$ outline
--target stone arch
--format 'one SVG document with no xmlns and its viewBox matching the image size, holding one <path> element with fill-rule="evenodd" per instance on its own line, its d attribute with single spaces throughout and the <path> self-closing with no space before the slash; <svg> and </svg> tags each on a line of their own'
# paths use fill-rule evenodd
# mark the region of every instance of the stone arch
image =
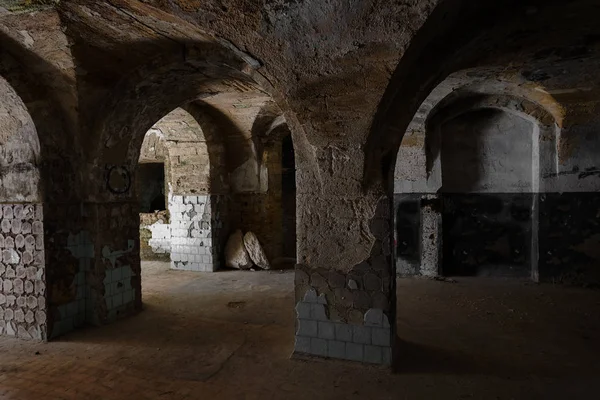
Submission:
<svg viewBox="0 0 600 400">
<path fill-rule="evenodd" d="M 273 87 L 255 71 L 256 65 L 250 63 L 238 53 L 208 39 L 204 42 L 185 43 L 185 57 L 180 54 L 163 54 L 127 75 L 106 95 L 104 105 L 96 114 L 92 128 L 95 144 L 89 148 L 90 161 L 88 173 L 106 186 L 88 188 L 89 197 L 99 201 L 97 213 L 98 218 L 96 246 L 103 253 L 96 260 L 96 276 L 90 290 L 98 294 L 92 304 L 97 316 L 95 323 L 104 323 L 141 309 L 141 292 L 139 246 L 139 225 L 137 215 L 137 203 L 132 195 L 131 186 L 135 179 L 135 167 L 144 135 L 155 122 L 177 107 L 184 107 L 202 126 L 214 124 L 217 129 L 206 129 L 212 139 L 221 136 L 218 140 L 225 145 L 229 175 L 251 163 L 260 165 L 252 138 L 244 136 L 236 127 L 231 118 L 216 106 L 218 95 L 248 97 L 259 95 L 272 98 Z M 127 293 L 127 302 L 111 307 L 107 294 L 99 284 L 116 273 L 127 277 L 121 283 Z M 191 195 L 173 200 L 177 209 L 195 207 L 200 197 Z M 218 202 L 210 196 L 210 208 Z M 228 205 L 219 200 L 217 208 Z M 220 196 L 224 202 L 230 199 Z M 176 262 L 188 262 L 183 258 Z M 222 129 L 228 132 L 223 136 Z"/>
<path fill-rule="evenodd" d="M 553 1 L 533 6 L 509 0 L 504 1 L 468 4 L 459 0 L 440 3 L 414 38 L 398 64 L 375 115 L 365 148 L 364 185 L 369 186 L 383 181 L 385 187 L 390 187 L 395 157 L 403 137 L 414 115 L 432 91 L 453 72 L 478 67 L 489 67 L 511 65 L 511 69 L 497 67 L 502 73 L 520 75 L 532 82 L 548 79 L 546 77 L 532 72 L 540 68 L 541 62 L 565 61 L 578 43 L 597 44 L 589 39 L 599 31 L 590 15 L 594 14 L 596 5 L 590 0 L 573 1 L 568 4 Z M 551 23 L 554 29 L 547 30 Z M 592 57 L 597 49 L 589 53 Z"/>
<path fill-rule="evenodd" d="M 2 211 L 0 218 L 2 253 L 2 262 L 0 266 L 3 281 L 0 291 L 3 318 L 0 322 L 0 334 L 29 339 L 45 340 L 48 335 L 48 312 L 46 304 L 46 290 L 47 278 L 44 251 L 43 200 L 40 172 L 40 147 L 37 130 L 32 118 L 24 102 L 13 88 L 4 78 L 0 77 L 0 207 Z"/>
<path fill-rule="evenodd" d="M 446 122 L 470 111 L 481 109 L 494 109 L 516 115 L 532 123 L 535 128 L 534 137 L 534 164 L 532 168 L 533 173 L 534 191 L 544 190 L 544 176 L 556 176 L 557 172 L 558 142 L 562 120 L 560 114 L 557 116 L 540 104 L 525 97 L 520 97 L 515 93 L 508 92 L 500 93 L 475 91 L 471 88 L 463 88 L 452 93 L 439 102 L 430 112 L 425 122 L 425 140 L 426 164 L 428 179 L 436 175 L 433 171 L 435 165 L 439 166 L 441 143 L 441 130 L 437 128 Z M 552 102 L 556 110 L 560 110 L 556 102 Z"/>
<path fill-rule="evenodd" d="M 395 163 L 400 145 L 415 115 L 431 93 L 447 78 L 457 71 L 477 69 L 467 75 L 472 79 L 480 79 L 479 73 L 482 68 L 496 72 L 491 76 L 496 79 L 509 77 L 518 82 L 518 87 L 540 90 L 541 84 L 551 93 L 565 91 L 577 83 L 577 79 L 565 80 L 565 70 L 572 69 L 580 73 L 567 75 L 584 81 L 589 75 L 576 68 L 582 64 L 575 50 L 587 46 L 584 58 L 594 65 L 599 61 L 598 41 L 594 39 L 598 33 L 598 27 L 590 16 L 597 11 L 597 5 L 588 0 L 573 1 L 567 4 L 551 1 L 533 5 L 509 0 L 504 1 L 471 3 L 458 0 L 440 2 L 414 37 L 398 63 L 374 116 L 364 149 L 365 159 L 363 174 L 364 191 L 391 192 L 394 180 L 393 175 Z"/>
<path fill-rule="evenodd" d="M 4 202 L 10 201 L 23 202 L 40 202 L 42 197 L 40 183 L 40 172 L 38 168 L 40 161 L 40 146 L 35 125 L 24 103 L 7 81 L 0 77 L 0 91 L 3 97 L 0 103 L 0 114 L 2 118 L 0 122 L 0 166 L 2 173 L 0 180 L 0 200 Z"/>
<path fill-rule="evenodd" d="M 2 32 L 0 36 L 0 73 L 22 100 L 35 126 L 40 147 L 35 160 L 39 176 L 39 196 L 36 202 L 22 205 L 33 206 L 40 224 L 36 224 L 39 238 L 35 244 L 38 255 L 34 260 L 37 270 L 34 293 L 40 292 L 35 319 L 45 318 L 44 327 L 27 333 L 17 329 L 18 336 L 45 340 L 70 329 L 84 321 L 86 312 L 83 295 L 85 288 L 83 284 L 86 262 L 81 256 L 90 249 L 83 250 L 83 238 L 87 238 L 86 219 L 82 217 L 88 208 L 82 202 L 82 170 L 74 165 L 81 165 L 82 155 L 78 135 L 73 78 L 69 71 L 70 55 L 66 54 L 61 66 L 50 63 L 20 43 L 8 33 Z M 31 299 L 28 305 L 33 307 L 35 302 Z M 27 225 L 23 222 L 22 229 L 28 230 Z M 67 41 L 64 36 L 56 39 Z M 29 273 L 33 275 L 33 267 Z"/>
<path fill-rule="evenodd" d="M 441 155 L 442 125 L 463 115 L 480 110 L 496 110 L 516 116 L 532 124 L 529 174 L 519 178 L 531 182 L 529 189 L 517 189 L 517 191 L 525 190 L 523 195 L 511 195 L 520 202 L 530 202 L 531 218 L 527 219 L 528 223 L 521 228 L 524 235 L 529 236 L 528 243 L 517 251 L 528 253 L 528 260 L 523 261 L 530 267 L 531 280 L 539 281 L 538 255 L 539 251 L 538 227 L 539 211 L 539 193 L 547 190 L 548 177 L 557 176 L 557 160 L 558 138 L 560 133 L 561 115 L 557 117 L 543 106 L 527 98 L 520 97 L 509 90 L 499 93 L 489 93 L 473 91 L 465 88 L 456 91 L 440 101 L 430 113 L 426 122 L 426 133 L 427 173 L 428 179 L 437 180 L 438 186 L 436 193 L 443 189 Z M 438 228 L 446 233 L 438 232 L 439 239 L 446 236 L 448 228 L 443 221 Z M 446 239 L 438 240 L 439 245 L 447 247 Z M 561 110 L 554 103 L 547 100 L 547 104 L 555 105 L 554 110 Z M 435 249 L 435 255 L 441 255 L 440 249 Z M 446 217 L 438 216 L 436 220 L 441 221 Z M 507 193 L 501 196 L 512 196 Z M 441 267 L 437 273 L 442 273 Z"/>
<path fill-rule="evenodd" d="M 400 148 L 395 174 L 415 174 L 419 177 L 412 186 L 407 182 L 395 183 L 395 214 L 397 234 L 403 233 L 405 246 L 398 247 L 400 274 L 412 274 L 414 260 L 420 260 L 416 274 L 435 275 L 441 274 L 442 247 L 443 243 L 442 204 L 443 190 L 441 150 L 442 146 L 442 125 L 461 116 L 480 110 L 499 110 L 516 116 L 532 123 L 529 175 L 522 178 L 532 182 L 529 190 L 532 194 L 531 243 L 530 248 L 532 277 L 536 282 L 539 278 L 537 261 L 538 245 L 537 231 L 538 201 L 539 193 L 553 184 L 553 177 L 557 177 L 557 161 L 558 141 L 563 116 L 562 107 L 544 90 L 533 90 L 506 80 L 489 80 L 488 72 L 461 71 L 452 75 L 435 89 L 421 106 L 408 128 L 407 139 L 416 143 L 423 137 L 422 164 L 406 163 L 411 157 L 401 157 L 408 152 L 404 146 Z M 402 207 L 414 203 L 420 203 L 420 224 L 413 220 L 410 213 L 402 212 Z M 412 234 L 418 225 L 423 237 L 418 238 Z M 469 75 L 479 78 L 469 82 Z M 412 249 L 420 248 L 418 256 Z M 426 239 L 426 234 L 435 240 Z"/>
</svg>

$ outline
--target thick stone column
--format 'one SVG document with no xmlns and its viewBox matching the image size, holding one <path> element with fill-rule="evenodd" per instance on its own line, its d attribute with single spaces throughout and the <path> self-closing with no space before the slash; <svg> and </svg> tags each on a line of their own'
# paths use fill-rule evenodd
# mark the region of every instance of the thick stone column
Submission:
<svg viewBox="0 0 600 400">
<path fill-rule="evenodd" d="M 295 353 L 391 366 L 396 335 L 395 326 L 396 307 L 395 300 L 395 275 L 392 264 L 391 245 L 392 240 L 390 199 L 386 197 L 380 198 L 373 207 L 371 217 L 364 221 L 347 218 L 362 201 L 353 202 L 343 198 L 329 198 L 312 208 L 306 203 L 307 199 L 300 195 L 299 214 L 302 225 L 310 224 L 308 231 L 299 232 L 299 251 L 301 263 L 297 265 L 295 282 L 297 319 Z M 335 253 L 337 249 L 330 249 L 330 254 L 313 261 L 303 241 L 308 239 L 308 245 L 319 239 L 309 236 L 322 235 L 327 231 L 333 236 L 327 240 L 343 240 L 344 232 L 336 229 L 345 227 L 348 231 L 352 229 L 362 230 L 361 235 L 370 235 L 371 249 L 365 259 L 353 265 L 341 265 L 344 259 L 357 259 L 351 247 L 347 256 Z M 332 265 L 319 264 L 329 259 Z M 321 224 L 332 227 L 323 231 Z M 328 251 L 323 246 L 320 251 Z"/>
<path fill-rule="evenodd" d="M 87 316 L 87 277 L 90 272 L 94 256 L 94 246 L 91 235 L 90 216 L 95 216 L 92 207 L 79 203 L 70 203 L 56 204 L 48 203 L 44 205 L 45 215 L 44 227 L 45 231 L 45 251 L 48 281 L 49 325 L 49 337 L 54 338 L 69 332 L 85 324 Z"/>
<path fill-rule="evenodd" d="M 220 268 L 220 259 L 223 246 L 223 227 L 227 217 L 227 200 L 225 196 L 213 195 L 195 195 L 178 196 L 172 195 L 169 200 L 169 209 L 171 217 L 170 229 L 171 233 L 171 269 L 207 272 L 213 272 Z"/>
<path fill-rule="evenodd" d="M 139 238 L 139 204 L 135 201 L 124 200 L 95 204 L 97 219 L 96 217 L 94 246 L 95 260 L 88 275 L 87 286 L 88 294 L 87 303 L 88 313 L 87 318 L 89 323 L 102 324 L 114 321 L 118 318 L 129 315 L 141 310 L 141 272 Z"/>
</svg>

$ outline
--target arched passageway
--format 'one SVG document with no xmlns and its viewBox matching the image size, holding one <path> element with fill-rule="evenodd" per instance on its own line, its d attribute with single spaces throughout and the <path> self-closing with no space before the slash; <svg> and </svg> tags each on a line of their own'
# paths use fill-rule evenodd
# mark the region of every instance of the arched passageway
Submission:
<svg viewBox="0 0 600 400">
<path fill-rule="evenodd" d="M 588 250 L 599 236 L 593 221 L 598 210 L 598 180 L 590 179 L 599 161 L 596 139 L 585 133 L 595 129 L 599 84 L 591 70 L 598 66 L 600 51 L 595 40 L 598 30 L 592 19 L 582 16 L 595 12 L 597 5 L 589 1 L 506 6 L 510 2 L 465 3 L 452 0 L 439 5 L 432 13 L 399 62 L 376 113 L 366 145 L 363 183 L 367 189 L 376 191 L 380 183 L 391 199 L 396 192 L 395 207 L 390 206 L 395 234 L 388 239 L 396 250 L 390 267 L 403 274 L 439 277 L 444 272 L 445 254 L 464 271 L 465 263 L 479 268 L 486 264 L 505 264 L 504 271 L 521 270 L 517 275 L 541 281 L 582 283 L 598 281 L 597 255 Z M 492 189 L 507 191 L 514 194 L 489 198 L 488 208 L 495 203 L 500 213 L 482 215 L 475 198 L 486 202 L 481 194 L 472 193 L 470 204 L 458 203 L 453 217 L 441 198 L 448 198 L 447 187 L 452 182 L 451 190 L 465 192 L 468 179 L 480 181 L 495 153 L 505 165 L 495 170 L 509 173 L 510 184 Z M 444 135 L 430 135 L 429 128 L 456 131 L 486 130 L 475 118 L 478 110 L 493 109 L 483 120 L 493 121 L 500 113 L 505 120 L 520 115 L 493 148 L 471 148 L 468 159 L 464 147 Z M 434 116 L 462 96 L 465 87 L 477 94 L 466 102 L 471 111 L 465 114 L 465 105 L 436 128 Z M 531 133 L 532 141 L 517 142 L 508 139 L 524 129 Z M 502 229 L 502 235 L 492 233 L 503 218 L 509 218 L 511 229 Z M 511 169 L 509 160 L 524 162 L 520 171 Z M 444 233 L 457 233 L 454 242 L 444 243 Z M 585 233 L 566 236 L 563 229 Z M 428 142 L 428 137 L 443 137 L 438 143 Z M 469 273 L 496 274 L 493 266 L 488 272 L 478 271 Z M 473 241 L 469 248 L 461 247 L 466 239 Z M 526 201 L 514 202 L 515 197 L 529 197 Z M 450 230 L 445 231 L 444 222 L 450 223 Z M 489 95 L 496 98 L 485 104 Z M 522 155 L 515 160 L 509 154 Z M 496 123 L 490 130 L 498 131 Z M 466 167 L 476 165 L 475 171 Z"/>
<path fill-rule="evenodd" d="M 557 149 L 560 115 L 555 117 L 551 112 L 561 108 L 547 100 L 546 108 L 528 100 L 526 92 L 508 83 L 478 83 L 439 97 L 434 97 L 465 73 L 459 73 L 452 76 L 432 93 L 425 109 L 426 119 L 413 121 L 411 132 L 400 149 L 395 174 L 395 228 L 398 274 L 407 276 L 418 275 L 432 276 L 445 275 L 509 276 L 539 279 L 539 193 L 556 186 Z"/>
</svg>

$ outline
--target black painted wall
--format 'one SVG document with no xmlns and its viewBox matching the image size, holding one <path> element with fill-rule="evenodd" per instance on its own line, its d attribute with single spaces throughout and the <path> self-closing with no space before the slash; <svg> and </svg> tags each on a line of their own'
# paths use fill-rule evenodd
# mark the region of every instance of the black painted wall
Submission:
<svg viewBox="0 0 600 400">
<path fill-rule="evenodd" d="M 600 287 L 600 193 L 548 193 L 540 196 L 539 215 L 539 257 L 540 279 L 545 281 L 595 287 Z"/>
<path fill-rule="evenodd" d="M 442 273 L 446 276 L 486 276 L 531 277 L 531 260 L 532 208 L 533 194 L 494 193 L 493 194 L 442 194 L 443 214 L 442 218 L 443 234 L 443 258 Z"/>
<path fill-rule="evenodd" d="M 419 269 L 421 262 L 420 233 L 421 225 L 420 221 L 421 205 L 420 200 L 422 195 L 404 194 L 396 194 L 394 198 L 395 222 L 395 255 L 397 259 L 397 273 L 401 275 L 412 276 L 420 274 Z"/>
</svg>

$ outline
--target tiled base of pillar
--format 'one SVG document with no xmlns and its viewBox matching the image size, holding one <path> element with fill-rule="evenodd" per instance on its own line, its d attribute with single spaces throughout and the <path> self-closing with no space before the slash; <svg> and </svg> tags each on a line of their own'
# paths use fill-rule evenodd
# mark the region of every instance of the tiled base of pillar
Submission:
<svg viewBox="0 0 600 400">
<path fill-rule="evenodd" d="M 217 255 L 219 250 L 218 243 L 214 242 L 215 233 L 220 227 L 219 213 L 213 211 L 219 201 L 218 196 L 204 195 L 197 196 L 170 196 L 169 209 L 171 213 L 171 268 L 178 270 L 212 272 L 218 269 Z"/>
<path fill-rule="evenodd" d="M 298 321 L 294 349 L 295 353 L 390 366 L 392 362 L 392 350 L 391 343 L 392 331 L 387 316 L 379 309 L 371 309 L 366 312 L 364 318 L 364 325 L 354 325 L 330 321 L 327 316 L 325 310 L 326 301 L 324 296 L 317 297 L 316 292 L 311 289 L 296 306 Z"/>
</svg>

